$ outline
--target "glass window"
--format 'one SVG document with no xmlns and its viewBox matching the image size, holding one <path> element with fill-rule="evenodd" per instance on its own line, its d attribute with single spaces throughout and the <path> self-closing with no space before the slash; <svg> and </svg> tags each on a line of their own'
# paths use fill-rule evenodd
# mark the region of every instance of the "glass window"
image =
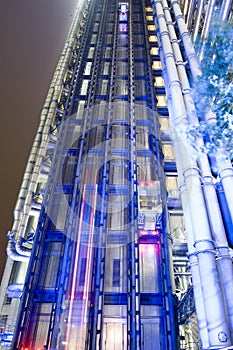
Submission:
<svg viewBox="0 0 233 350">
<path fill-rule="evenodd" d="M 165 86 L 164 85 L 164 81 L 162 77 L 155 77 L 155 79 L 154 86 L 161 87 Z"/>
<path fill-rule="evenodd" d="M 156 28 L 155 25 L 148 25 L 147 27 L 149 31 L 155 31 Z"/>
<path fill-rule="evenodd" d="M 162 149 L 164 156 L 165 160 L 170 159 L 170 160 L 174 160 L 175 156 L 174 155 L 174 149 L 172 145 L 170 144 L 164 144 L 162 145 Z"/>
<path fill-rule="evenodd" d="M 152 69 L 157 70 L 163 69 L 162 68 L 162 66 L 160 61 L 153 61 L 152 68 Z"/>
<path fill-rule="evenodd" d="M 91 70 L 92 62 L 87 62 L 85 67 L 84 74 L 85 75 L 90 75 Z"/>
<path fill-rule="evenodd" d="M 149 42 L 157 42 L 157 36 L 153 35 L 150 35 L 149 38 Z"/>
<path fill-rule="evenodd" d="M 112 283 L 112 287 L 120 287 L 120 259 L 113 259 L 113 268 Z"/>
<path fill-rule="evenodd" d="M 157 101 L 157 106 L 161 107 L 166 106 L 166 96 L 164 95 L 156 95 Z"/>
<path fill-rule="evenodd" d="M 158 47 L 152 47 L 150 50 L 150 54 L 153 55 L 158 55 Z"/>
<path fill-rule="evenodd" d="M 169 196 L 177 196 L 179 195 L 178 186 L 178 181 L 176 176 L 167 176 L 166 179 L 166 188 Z"/>
<path fill-rule="evenodd" d="M 160 129 L 161 131 L 170 130 L 169 118 L 165 117 L 160 117 L 159 121 L 160 123 Z"/>
<path fill-rule="evenodd" d="M 184 220 L 183 215 L 170 215 L 169 219 L 170 227 L 170 231 L 172 238 L 178 240 L 185 241 L 184 224 Z"/>
</svg>

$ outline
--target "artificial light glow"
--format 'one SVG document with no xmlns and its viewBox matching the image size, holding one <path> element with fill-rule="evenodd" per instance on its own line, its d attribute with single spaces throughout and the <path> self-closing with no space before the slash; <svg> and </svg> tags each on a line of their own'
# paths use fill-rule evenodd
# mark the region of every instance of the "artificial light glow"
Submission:
<svg viewBox="0 0 233 350">
<path fill-rule="evenodd" d="M 156 29 L 155 25 L 148 25 L 147 27 L 149 31 L 155 31 Z"/>
<path fill-rule="evenodd" d="M 164 86 L 164 81 L 162 77 L 156 77 L 155 80 L 154 86 L 159 86 L 157 87 L 161 86 Z"/>
<path fill-rule="evenodd" d="M 155 252 L 155 246 L 152 244 L 142 244 L 138 247 L 140 247 L 139 250 L 141 254 L 147 253 L 145 254 L 151 254 Z"/>
<path fill-rule="evenodd" d="M 150 51 L 150 54 L 153 55 L 158 55 L 158 47 L 152 47 Z"/>
<path fill-rule="evenodd" d="M 162 66 L 160 61 L 153 61 L 152 68 L 153 69 L 162 69 Z"/>
<path fill-rule="evenodd" d="M 149 42 L 157 42 L 157 37 L 154 35 L 150 35 L 149 38 Z"/>
<path fill-rule="evenodd" d="M 166 96 L 164 95 L 156 95 L 157 101 L 157 106 L 166 106 Z"/>
</svg>

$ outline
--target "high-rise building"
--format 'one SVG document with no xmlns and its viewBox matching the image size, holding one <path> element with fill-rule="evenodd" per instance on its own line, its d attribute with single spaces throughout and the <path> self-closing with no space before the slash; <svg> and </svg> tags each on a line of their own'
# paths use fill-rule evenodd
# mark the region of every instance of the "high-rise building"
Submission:
<svg viewBox="0 0 233 350">
<path fill-rule="evenodd" d="M 206 153 L 194 157 L 181 136 L 190 123 L 198 123 L 192 98 L 190 84 L 195 82 L 200 70 L 189 32 L 194 40 L 200 35 L 207 37 L 213 9 L 218 8 L 224 21 L 232 17 L 232 1 L 216 1 L 136 0 L 78 0 L 78 9 L 54 75 L 41 115 L 40 123 L 25 172 L 14 214 L 14 225 L 8 234 L 7 261 L 0 292 L 0 348 L 19 350 L 59 349 L 74 350 L 101 349 L 105 350 L 142 349 L 146 350 L 205 349 L 233 349 L 233 277 L 230 233 L 233 215 L 233 167 L 223 150 L 217 150 L 214 174 Z"/>
</svg>

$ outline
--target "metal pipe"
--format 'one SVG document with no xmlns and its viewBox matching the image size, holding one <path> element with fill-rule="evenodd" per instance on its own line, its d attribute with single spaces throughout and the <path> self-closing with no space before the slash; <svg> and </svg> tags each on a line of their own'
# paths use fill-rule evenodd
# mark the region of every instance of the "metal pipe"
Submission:
<svg viewBox="0 0 233 350">
<path fill-rule="evenodd" d="M 196 0 L 191 0 L 189 3 L 189 5 L 187 17 L 186 23 L 188 28 L 190 29 L 192 26 L 193 17 L 194 9 L 196 4 Z"/>
<path fill-rule="evenodd" d="M 233 284 L 233 276 L 232 259 L 229 252 L 229 248 L 227 247 L 218 247 L 217 252 L 217 264 L 219 272 L 222 289 L 224 293 L 225 307 L 227 311 L 227 313 L 231 335 L 231 340 L 233 340 L 233 300 L 232 296 Z"/>
<path fill-rule="evenodd" d="M 80 0 L 78 4 L 75 16 L 62 53 L 56 69 L 41 113 L 40 122 L 32 148 L 26 168 L 21 189 L 18 198 L 14 212 L 15 220 L 12 229 L 12 236 L 15 241 L 15 248 L 19 255 L 23 254 L 28 256 L 28 251 L 21 246 L 21 237 L 24 237 L 25 230 L 31 207 L 33 197 L 38 181 L 40 174 L 40 170 L 43 158 L 45 155 L 50 137 L 50 129 L 53 122 L 60 94 L 63 87 L 65 74 L 71 57 L 73 48 L 75 43 L 78 29 L 83 15 L 83 11 L 86 5 L 84 1 Z M 10 255 L 14 257 L 16 253 Z"/>
<path fill-rule="evenodd" d="M 220 204 L 223 220 L 227 235 L 227 239 L 230 247 L 233 248 L 233 225 L 229 209 L 227 203 L 225 195 L 221 182 L 216 183 L 216 187 L 218 198 Z"/>
<path fill-rule="evenodd" d="M 222 346 L 221 342 L 218 338 L 219 332 L 225 332 L 229 340 L 230 336 L 227 323 L 218 275 L 215 258 L 214 247 L 209 226 L 208 219 L 199 176 L 199 171 L 194 160 L 191 159 L 182 143 L 179 135 L 174 141 L 175 150 L 181 152 L 182 165 L 184 178 L 188 193 L 190 210 L 192 216 L 196 253 L 198 259 L 199 271 L 203 295 L 203 299 L 207 300 L 204 305 L 208 329 L 210 346 Z M 162 44 L 167 73 L 168 87 L 170 95 L 169 102 L 172 106 L 172 123 L 176 129 L 184 129 L 187 125 L 186 114 L 180 88 L 179 78 L 177 78 L 176 68 L 170 42 L 168 39 L 168 34 L 166 24 L 164 17 L 161 1 L 157 1 L 152 4 L 157 15 L 158 25 L 160 33 L 160 40 Z M 178 22 L 180 17 L 177 2 L 172 1 L 173 9 L 176 10 L 176 18 Z M 216 310 L 214 313 L 210 305 L 216 303 Z M 198 65 L 194 64 L 195 68 L 194 73 L 200 71 Z M 183 38 L 185 38 L 186 33 L 180 30 Z M 210 292 L 211 285 L 215 293 Z M 184 23 L 180 21 L 180 29 Z M 206 266 L 205 271 L 203 271 L 203 266 Z M 180 104 L 178 110 L 176 104 Z M 194 49 L 189 46 L 188 49 Z M 196 58 L 195 54 L 195 62 L 197 63 Z M 230 340 L 227 341 L 230 345 Z M 175 100 L 173 96 L 177 97 Z M 196 219 L 198 216 L 198 222 Z"/>
<path fill-rule="evenodd" d="M 207 208 L 208 215 L 210 219 L 209 221 L 211 226 L 212 237 L 214 238 L 217 248 L 221 247 L 228 247 L 228 243 L 226 237 L 225 231 L 217 197 L 209 164 L 206 154 L 204 154 L 199 157 L 199 164 L 202 172 L 203 178 L 203 187 L 205 199 L 205 203 Z M 190 93 L 190 88 L 186 72 L 182 63 L 182 57 L 173 26 L 169 10 L 166 6 L 167 6 L 166 0 L 162 0 L 164 6 L 164 10 L 166 17 L 168 28 L 172 43 L 173 50 L 175 54 L 176 61 L 181 63 L 177 67 L 184 93 L 184 99 L 186 103 L 186 108 L 189 112 L 192 122 L 198 123 L 197 116 L 193 114 L 193 110 L 195 110 Z M 227 293 L 223 287 L 222 290 L 224 296 L 225 294 L 225 300 L 229 310 L 228 315 L 232 330 L 232 318 L 231 311 L 233 306 L 233 302 L 232 297 L 229 298 Z M 227 276 L 223 267 L 219 266 L 220 279 L 222 282 L 222 286 L 226 285 L 227 283 L 230 284 L 229 279 L 229 274 Z M 218 265 L 221 265 L 222 261 L 218 259 Z M 199 140 L 199 144 L 203 145 L 203 141 Z M 232 289 L 233 287 L 233 277 L 232 279 Z M 228 258 L 230 258 L 228 249 Z M 231 266 L 232 273 L 231 274 L 232 276 L 233 271 Z M 222 262 L 225 264 L 225 261 Z M 230 266 L 228 270 L 229 272 Z"/>
<path fill-rule="evenodd" d="M 203 295 L 204 303 L 210 346 L 222 346 L 221 339 L 219 339 L 218 334 L 222 332 L 227 335 L 228 343 L 225 345 L 231 344 L 230 333 L 226 316 L 220 283 L 216 265 L 214 245 L 211 234 L 207 218 L 205 204 L 202 191 L 200 184 L 199 172 L 198 169 L 191 168 L 184 171 L 184 176 L 189 196 L 189 201 L 193 223 L 195 219 L 194 234 L 196 253 L 198 260 L 199 270 Z M 196 189 L 192 192 L 192 187 Z M 198 207 L 202 210 L 198 211 L 197 207 Z M 212 305 L 216 307 L 213 309 Z"/>
<path fill-rule="evenodd" d="M 176 161 L 177 167 L 179 186 L 181 197 L 182 206 L 184 215 L 186 234 L 187 239 L 189 256 L 188 257 L 190 264 L 191 271 L 192 275 L 193 287 L 195 302 L 196 311 L 199 333 L 200 338 L 203 349 L 208 349 L 209 345 L 207 325 L 205 313 L 204 302 L 202 291 L 199 269 L 197 257 L 195 253 L 194 242 L 194 237 L 192 220 L 189 203 L 189 200 L 185 184 L 184 185 L 183 173 L 182 158 L 178 148 L 175 146 Z M 172 105 L 172 101 L 169 95 L 168 86 L 168 79 L 165 67 L 163 73 L 165 83 L 165 87 L 167 91 L 167 106 L 169 111 L 169 115 L 172 120 L 174 119 Z M 174 257 L 174 262 L 180 261 L 186 264 L 187 257 Z M 162 55 L 162 49 L 161 52 Z"/>
<path fill-rule="evenodd" d="M 201 39 L 202 38 L 206 39 L 209 33 L 210 25 L 212 18 L 214 8 L 215 4 L 215 0 L 209 0 L 206 12 L 205 19 L 201 35 Z"/>
<path fill-rule="evenodd" d="M 8 237 L 8 244 L 6 250 L 8 257 L 15 261 L 23 262 L 27 262 L 29 261 L 29 257 L 22 255 L 21 255 L 17 252 L 16 252 L 15 248 L 15 244 L 13 240 Z"/>
<path fill-rule="evenodd" d="M 199 65 L 195 51 L 191 40 L 189 32 L 186 25 L 181 11 L 177 0 L 171 0 L 171 5 L 173 9 L 175 17 L 178 27 L 180 35 L 181 38 L 186 52 L 191 72 L 194 77 L 201 75 L 201 71 Z"/>
<path fill-rule="evenodd" d="M 202 348 L 209 348 L 208 332 L 206 318 L 201 282 L 198 263 L 198 258 L 195 253 L 194 242 L 194 234 L 193 230 L 192 219 L 190 211 L 188 194 L 186 188 L 185 183 L 180 186 L 181 199 L 184 212 L 185 225 L 187 234 L 188 252 L 189 252 L 188 259 L 189 259 L 192 276 L 193 290 L 194 294 L 196 311 L 198 327 L 200 340 L 201 340 Z"/>
<path fill-rule="evenodd" d="M 204 0 L 199 0 L 197 7 L 197 11 L 196 18 L 194 25 L 192 36 L 193 41 L 195 42 L 197 38 L 200 27 L 200 23 L 202 15 L 202 13 L 204 5 Z"/>
</svg>

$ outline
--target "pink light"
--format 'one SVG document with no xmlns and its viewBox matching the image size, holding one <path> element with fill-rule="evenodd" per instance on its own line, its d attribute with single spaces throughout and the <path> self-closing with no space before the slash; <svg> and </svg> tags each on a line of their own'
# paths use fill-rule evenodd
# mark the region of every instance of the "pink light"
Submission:
<svg viewBox="0 0 233 350">
<path fill-rule="evenodd" d="M 93 236 L 94 224 L 93 226 L 94 220 L 94 209 L 96 204 L 97 190 L 97 184 L 95 187 L 95 191 L 93 196 L 92 205 L 92 209 L 90 217 L 90 222 L 91 232 L 89 233 L 88 244 L 88 249 L 87 258 L 88 256 L 87 262 L 85 276 L 84 291 L 83 295 L 83 299 L 88 299 L 88 293 L 90 285 L 91 266 L 93 253 L 93 244 L 92 246 L 93 240 Z M 95 184 L 96 182 L 96 175 L 95 173 L 94 182 Z"/>
<path fill-rule="evenodd" d="M 145 253 L 150 254 L 155 252 L 155 248 L 154 244 L 140 244 L 139 248 L 140 252 L 141 253 Z"/>
<path fill-rule="evenodd" d="M 78 265 L 79 254 L 80 242 L 81 225 L 79 225 L 78 237 L 76 247 L 76 251 L 74 267 L 72 283 L 72 287 L 71 291 L 70 300 L 69 311 L 67 323 L 66 339 L 66 343 L 65 350 L 69 349 L 68 348 L 68 345 L 70 336 L 71 328 L 71 322 L 73 307 L 74 299 L 76 284 L 77 273 Z M 82 203 L 80 219 L 80 222 L 82 222 L 84 209 L 84 201 L 83 199 Z M 88 171 L 87 169 L 85 179 L 85 183 L 87 182 L 88 176 Z M 85 197 L 85 191 L 86 189 L 84 185 L 84 191 L 83 193 Z"/>
</svg>

